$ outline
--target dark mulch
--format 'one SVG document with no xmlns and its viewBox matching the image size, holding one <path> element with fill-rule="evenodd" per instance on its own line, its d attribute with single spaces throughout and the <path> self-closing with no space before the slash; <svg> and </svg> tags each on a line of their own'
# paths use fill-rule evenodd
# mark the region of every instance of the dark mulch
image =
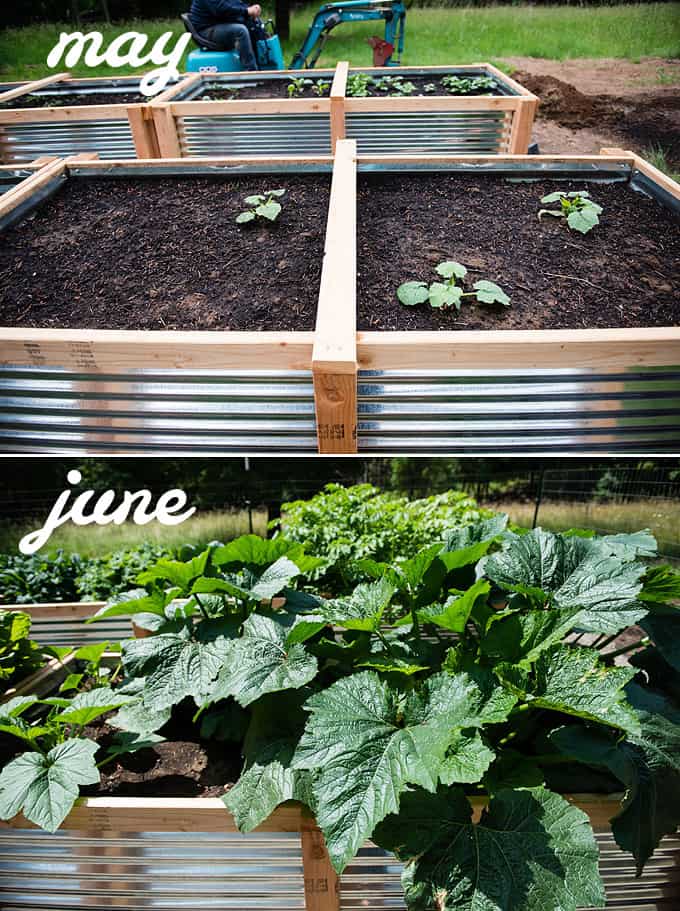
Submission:
<svg viewBox="0 0 680 911">
<path fill-rule="evenodd" d="M 60 328 L 313 330 L 322 262 L 330 180 L 326 175 L 286 177 L 261 175 L 223 180 L 206 178 L 70 179 L 62 190 L 23 221 L 4 232 L 0 246 L 0 325 Z M 243 209 L 243 197 L 279 186 L 288 190 L 278 222 L 239 227 L 234 220 Z"/>
<path fill-rule="evenodd" d="M 540 197 L 557 189 L 585 189 L 583 182 L 548 181 L 513 183 L 501 178 L 452 175 L 385 175 L 360 177 L 358 207 L 358 321 L 360 329 L 405 330 L 631 327 L 680 325 L 680 222 L 657 202 L 621 184 L 588 184 L 592 196 L 604 209 L 600 225 L 585 236 L 569 230 L 564 219 L 537 218 Z M 511 307 L 463 302 L 462 311 L 436 311 L 427 303 L 410 308 L 400 304 L 395 293 L 400 283 L 410 280 L 436 281 L 435 266 L 443 260 L 457 260 L 468 267 L 470 285 L 481 278 L 497 282 L 511 297 Z"/>
<path fill-rule="evenodd" d="M 190 100 L 236 100 L 294 98 L 310 98 L 329 97 L 332 80 L 332 76 L 320 79 L 314 78 L 312 84 L 302 86 L 302 90 L 294 96 L 289 95 L 288 88 L 292 81 L 285 79 L 271 79 L 246 85 L 242 84 L 233 84 L 233 90 L 228 89 L 224 84 L 206 85 L 201 94 Z M 312 89 L 318 82 L 322 82 L 328 86 L 322 95 L 317 95 Z"/>
<path fill-rule="evenodd" d="M 494 96 L 503 94 L 499 89 L 483 90 L 477 90 L 463 93 L 459 92 L 452 92 L 441 83 L 441 76 L 428 75 L 424 76 L 415 76 L 404 75 L 402 83 L 410 82 L 416 87 L 411 97 L 422 96 L 444 96 L 453 95 L 458 96 L 462 94 L 470 96 Z M 402 94 L 395 91 L 393 87 L 381 89 L 370 83 L 367 87 L 368 97 L 382 97 L 399 96 Z M 383 75 L 390 76 L 395 75 L 386 67 L 384 73 L 379 74 L 378 78 Z M 429 85 L 435 85 L 435 91 L 425 91 L 425 87 Z"/>
<path fill-rule="evenodd" d="M 140 103 L 147 103 L 151 98 L 137 92 L 117 92 L 115 93 L 88 93 L 60 94 L 53 95 L 31 94 L 20 96 L 0 104 L 0 109 L 63 107 Z"/>
</svg>

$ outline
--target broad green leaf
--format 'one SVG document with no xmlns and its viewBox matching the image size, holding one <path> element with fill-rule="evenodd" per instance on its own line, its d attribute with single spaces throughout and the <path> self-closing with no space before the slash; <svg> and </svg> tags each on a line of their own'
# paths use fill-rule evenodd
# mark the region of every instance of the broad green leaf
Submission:
<svg viewBox="0 0 680 911">
<path fill-rule="evenodd" d="M 257 582 L 252 588 L 253 595 L 258 599 L 269 600 L 286 588 L 293 579 L 300 575 L 300 571 L 297 565 L 286 556 L 282 556 L 274 563 L 265 569 Z"/>
<path fill-rule="evenodd" d="M 160 559 L 149 569 L 141 573 L 138 577 L 138 582 L 143 585 L 156 581 L 167 582 L 186 592 L 190 589 L 192 581 L 204 574 L 211 552 L 209 548 L 186 562 L 164 559 Z"/>
<path fill-rule="evenodd" d="M 144 704 L 151 712 L 159 712 L 176 704 L 186 697 L 192 697 L 197 705 L 203 705 L 212 691 L 214 681 L 230 654 L 231 641 L 221 638 L 206 642 L 192 640 L 186 631 L 180 634 L 163 634 L 123 642 L 123 665 L 127 675 L 147 677 L 143 694 Z"/>
<path fill-rule="evenodd" d="M 256 206 L 265 201 L 266 197 L 265 195 L 255 194 L 256 195 L 251 195 L 244 198 L 244 201 L 247 205 Z"/>
<path fill-rule="evenodd" d="M 473 285 L 473 288 L 476 292 L 477 301 L 484 303 L 499 303 L 505 306 L 509 306 L 511 302 L 509 296 L 496 284 L 487 280 L 480 280 Z"/>
<path fill-rule="evenodd" d="M 560 201 L 565 194 L 559 190 L 544 196 L 540 199 L 541 204 L 548 204 Z"/>
<path fill-rule="evenodd" d="M 463 289 L 457 286 L 436 282 L 432 282 L 429 287 L 429 300 L 432 307 L 439 308 L 447 308 L 453 306 L 460 310 L 461 301 L 463 293 Z"/>
<path fill-rule="evenodd" d="M 483 785 L 490 794 L 494 794 L 500 790 L 520 788 L 531 788 L 544 786 L 545 782 L 543 771 L 534 761 L 532 757 L 510 749 L 504 749 L 497 756 L 484 777 Z"/>
<path fill-rule="evenodd" d="M 595 650 L 558 645 L 540 654 L 535 665 L 535 679 L 526 698 L 533 705 L 573 715 L 633 733 L 639 733 L 640 726 L 636 713 L 628 703 L 624 687 L 635 674 L 635 668 L 608 667 L 600 659 L 599 653 Z"/>
<path fill-rule="evenodd" d="M 286 189 L 274 189 L 272 190 L 267 190 L 266 193 L 267 196 L 273 196 L 279 198 L 283 197 L 286 193 Z M 310 84 L 312 80 L 305 80 L 305 84 Z"/>
<path fill-rule="evenodd" d="M 583 208 L 572 212 L 567 217 L 567 221 L 570 228 L 584 234 L 588 232 L 599 223 L 599 217 L 593 206 L 587 206 Z"/>
<path fill-rule="evenodd" d="M 222 546 L 215 548 L 212 555 L 212 563 L 216 566 L 231 566 L 238 568 L 243 565 L 251 567 L 265 567 L 273 563 L 281 556 L 288 556 L 294 560 L 297 555 L 304 552 L 303 545 L 296 542 L 291 542 L 282 536 L 267 539 L 254 534 L 249 534 L 241 536 Z"/>
<path fill-rule="evenodd" d="M 31 706 L 35 704 L 38 700 L 37 696 L 32 695 L 30 696 L 18 696 L 8 700 L 0 704 L 0 717 L 13 718 L 17 718 Z"/>
<path fill-rule="evenodd" d="M 103 618 L 121 616 L 130 616 L 140 613 L 150 613 L 163 617 L 165 608 L 168 602 L 165 593 L 156 590 L 150 594 L 143 588 L 138 588 L 110 598 L 107 604 L 85 622 L 89 623 Z"/>
<path fill-rule="evenodd" d="M 680 671 L 680 608 L 675 608 L 673 613 L 668 615 L 651 613 L 639 622 L 641 626 L 654 643 L 664 658 L 675 670 Z"/>
<path fill-rule="evenodd" d="M 401 284 L 397 291 L 397 295 L 400 302 L 408 306 L 413 306 L 427 301 L 429 297 L 429 291 L 425 282 L 419 281 L 411 281 Z"/>
<path fill-rule="evenodd" d="M 310 774 L 303 770 L 293 770 L 291 763 L 299 737 L 304 726 L 305 716 L 301 708 L 301 694 L 296 692 L 265 697 L 254 706 L 252 718 L 244 744 L 246 764 L 238 781 L 222 799 L 234 816 L 238 829 L 247 833 L 265 821 L 280 804 L 288 800 L 301 799 Z"/>
<path fill-rule="evenodd" d="M 54 715 L 54 721 L 61 724 L 77 725 L 82 726 L 89 724 L 105 713 L 133 701 L 134 697 L 114 692 L 110 687 L 101 687 L 80 693 L 73 698 L 60 714 Z"/>
<path fill-rule="evenodd" d="M 117 713 L 108 720 L 109 725 L 124 731 L 140 735 L 146 735 L 157 731 L 169 721 L 171 714 L 171 707 L 158 710 L 154 710 L 144 705 L 141 699 L 122 706 Z"/>
<path fill-rule="evenodd" d="M 463 527 L 450 530 L 446 535 L 444 547 L 439 557 L 449 571 L 478 562 L 488 551 L 494 542 L 500 539 L 506 528 L 508 519 L 506 515 L 501 514 Z"/>
<path fill-rule="evenodd" d="M 648 529 L 633 533 L 624 533 L 599 537 L 595 538 L 594 542 L 597 547 L 602 550 L 626 560 L 633 560 L 640 557 L 656 557 L 658 552 L 658 545 L 655 538 Z"/>
<path fill-rule="evenodd" d="M 482 638 L 480 644 L 481 651 L 493 659 L 513 663 L 533 663 L 541 652 L 563 639 L 568 632 L 573 629 L 575 618 L 578 614 L 578 610 L 529 611 L 525 612 L 511 610 L 491 617 L 485 634 Z"/>
<path fill-rule="evenodd" d="M 494 751 L 489 748 L 483 740 L 478 730 L 472 731 L 458 731 L 454 734 L 447 750 L 440 774 L 440 780 L 443 785 L 450 785 L 461 783 L 475 783 L 480 781 L 495 757 Z"/>
<path fill-rule="evenodd" d="M 409 911 L 575 911 L 579 907 L 604 907 L 604 893 L 598 870 L 598 848 L 587 816 L 560 796 L 542 788 L 498 791 L 483 812 L 479 823 L 472 824 L 472 808 L 460 788 L 441 788 L 434 796 L 417 790 L 403 796 L 399 814 L 386 820 L 374 837 L 378 843 L 409 862 L 402 877 Z"/>
<path fill-rule="evenodd" d="M 257 215 L 271 221 L 275 221 L 278 217 L 282 209 L 281 204 L 272 200 L 270 200 L 262 204 L 258 205 L 255 211 Z"/>
<path fill-rule="evenodd" d="M 248 211 L 241 213 L 237 216 L 236 221 L 238 224 L 242 224 L 254 221 L 256 217 L 255 211 Z"/>
<path fill-rule="evenodd" d="M 108 762 L 120 756 L 136 752 L 143 749 L 147 749 L 152 747 L 156 744 L 165 740 L 165 738 L 154 733 L 145 732 L 141 733 L 125 731 L 121 731 L 115 735 L 111 743 L 106 750 L 106 757 Z"/>
<path fill-rule="evenodd" d="M 289 644 L 288 631 L 285 626 L 264 615 L 252 614 L 243 625 L 243 636 L 233 642 L 228 661 L 222 669 L 211 695 L 211 702 L 232 695 L 241 706 L 247 706 L 265 694 L 283 690 L 300 688 L 314 678 L 318 669 L 317 660 L 299 643 Z"/>
<path fill-rule="evenodd" d="M 675 571 L 669 565 L 648 567 L 643 580 L 643 588 L 639 596 L 640 600 L 657 604 L 664 604 L 669 601 L 680 600 L 680 572 Z"/>
<path fill-rule="evenodd" d="M 108 642 L 94 644 L 83 646 L 76 650 L 74 657 L 80 660 L 97 663 L 109 646 Z"/>
<path fill-rule="evenodd" d="M 68 675 L 59 688 L 59 692 L 66 692 L 70 690 L 78 689 L 85 675 L 81 673 L 72 673 Z"/>
<path fill-rule="evenodd" d="M 299 643 L 304 643 L 316 635 L 328 625 L 328 621 L 323 616 L 309 615 L 293 615 L 286 616 L 286 621 L 291 620 L 290 624 L 287 622 L 282 623 L 288 630 L 286 637 L 286 644 L 290 646 Z"/>
<path fill-rule="evenodd" d="M 485 599 L 490 590 L 490 585 L 486 580 L 480 579 L 463 594 L 450 596 L 443 605 L 433 605 L 417 612 L 419 617 L 424 623 L 431 623 L 448 630 L 459 633 L 464 631 L 471 613 L 478 599 Z"/>
<path fill-rule="evenodd" d="M 553 732 L 551 739 L 560 751 L 582 763 L 606 767 L 627 787 L 621 810 L 612 818 L 612 831 L 619 847 L 635 856 L 639 873 L 664 836 L 675 832 L 680 822 L 680 726 L 661 714 L 639 711 L 641 730 L 639 734 L 618 742 L 604 731 L 580 726 L 566 727 Z"/>
<path fill-rule="evenodd" d="M 454 276 L 457 278 L 462 279 L 467 275 L 467 268 L 463 265 L 454 261 L 446 261 L 441 263 L 437 266 L 435 271 L 440 275 L 448 279 Z"/>
<path fill-rule="evenodd" d="M 88 739 L 69 739 L 51 749 L 46 755 L 34 752 L 27 752 L 7 764 L 0 774 L 0 819 L 11 819 L 21 811 L 29 821 L 50 832 L 56 831 L 70 811 L 78 795 L 80 785 L 96 784 L 99 780 L 99 772 L 93 761 L 99 745 Z"/>
<path fill-rule="evenodd" d="M 467 674 L 439 674 L 426 681 L 421 690 L 403 694 L 370 672 L 363 672 L 341 679 L 324 691 L 310 698 L 306 705 L 311 714 L 295 756 L 294 766 L 319 772 L 313 788 L 318 801 L 317 818 L 324 832 L 334 866 L 340 872 L 382 818 L 398 809 L 399 796 L 408 784 L 417 784 L 430 791 L 435 790 L 439 776 L 445 767 L 446 751 L 455 739 L 457 729 L 479 727 L 487 721 L 505 718 L 514 701 L 496 685 L 500 700 L 494 692 L 486 692 Z"/>
<path fill-rule="evenodd" d="M 385 577 L 375 582 L 360 584 L 348 598 L 340 598 L 327 601 L 319 610 L 319 614 L 325 618 L 328 623 L 348 629 L 371 632 L 379 628 L 385 611 L 389 605 L 396 589 Z"/>
</svg>

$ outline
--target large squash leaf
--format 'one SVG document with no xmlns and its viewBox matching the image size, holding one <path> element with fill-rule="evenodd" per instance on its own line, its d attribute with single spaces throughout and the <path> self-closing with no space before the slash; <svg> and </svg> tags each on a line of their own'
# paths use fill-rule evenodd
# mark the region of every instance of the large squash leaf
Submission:
<svg viewBox="0 0 680 911">
<path fill-rule="evenodd" d="M 399 813 L 386 819 L 373 836 L 381 846 L 395 852 L 401 859 L 409 861 L 402 877 L 408 909 L 412 911 L 574 911 L 578 907 L 604 907 L 604 894 L 598 870 L 598 851 L 587 816 L 558 795 L 541 788 L 499 791 L 483 812 L 479 824 L 472 823 L 472 808 L 460 788 L 441 788 L 435 795 L 416 790 L 403 795 Z"/>
</svg>

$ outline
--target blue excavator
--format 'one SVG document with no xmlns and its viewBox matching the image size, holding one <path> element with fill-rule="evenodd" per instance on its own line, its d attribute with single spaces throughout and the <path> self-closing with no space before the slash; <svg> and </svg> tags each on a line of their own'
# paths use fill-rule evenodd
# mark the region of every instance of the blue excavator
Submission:
<svg viewBox="0 0 680 911">
<path fill-rule="evenodd" d="M 332 30 L 342 23 L 385 20 L 384 38 L 374 37 L 367 40 L 373 50 L 373 66 L 399 65 L 403 51 L 406 14 L 406 8 L 403 0 L 349 0 L 326 4 L 316 13 L 301 47 L 295 54 L 288 68 L 292 70 L 314 68 Z M 241 69 L 239 57 L 236 52 L 223 50 L 196 32 L 188 14 L 182 14 L 181 19 L 199 47 L 188 55 L 187 72 L 235 72 Z M 260 70 L 286 70 L 280 42 L 272 21 L 256 20 L 249 23 Z"/>
</svg>

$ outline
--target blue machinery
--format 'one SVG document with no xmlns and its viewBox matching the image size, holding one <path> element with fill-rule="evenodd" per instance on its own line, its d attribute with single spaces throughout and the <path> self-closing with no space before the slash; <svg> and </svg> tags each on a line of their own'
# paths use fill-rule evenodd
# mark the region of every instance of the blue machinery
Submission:
<svg viewBox="0 0 680 911">
<path fill-rule="evenodd" d="M 326 4 L 316 13 L 301 48 L 294 56 L 290 64 L 290 69 L 301 69 L 314 67 L 332 30 L 342 23 L 385 20 L 385 39 L 375 38 L 368 39 L 374 51 L 374 65 L 381 66 L 398 65 L 403 51 L 406 10 L 403 0 L 349 0 L 345 3 L 339 2 Z M 234 51 L 225 51 L 196 32 L 187 15 L 181 17 L 185 26 L 199 46 L 188 55 L 187 72 L 232 72 L 241 70 L 239 55 Z M 268 30 L 260 26 L 264 38 L 256 41 L 256 53 L 261 70 L 284 70 L 285 66 L 279 38 L 272 30 L 272 25 L 268 22 Z"/>
</svg>

